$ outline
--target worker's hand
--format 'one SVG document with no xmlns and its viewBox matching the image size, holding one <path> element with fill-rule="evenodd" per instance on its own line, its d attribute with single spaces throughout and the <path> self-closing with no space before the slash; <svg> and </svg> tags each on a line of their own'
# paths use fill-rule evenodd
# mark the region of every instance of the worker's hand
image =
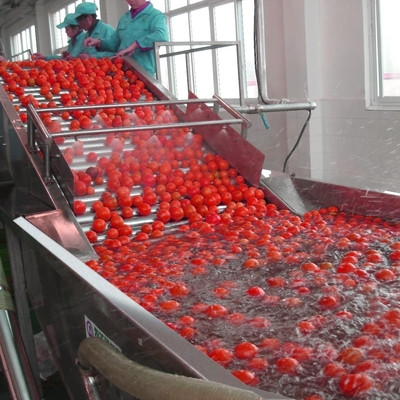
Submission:
<svg viewBox="0 0 400 400">
<path fill-rule="evenodd" d="M 63 58 L 65 59 L 69 56 L 69 52 L 68 51 L 64 51 L 61 53 Z"/>
<path fill-rule="evenodd" d="M 134 42 L 128 47 L 120 51 L 115 55 L 118 57 L 122 57 L 120 56 L 126 55 L 130 56 L 134 53 L 138 46 L 136 42 Z"/>
<path fill-rule="evenodd" d="M 6 61 L 6 58 L 5 57 L 0 55 L 0 62 L 5 61 Z"/>
<path fill-rule="evenodd" d="M 83 42 L 85 47 L 93 46 L 94 47 L 101 47 L 101 41 L 102 40 L 89 37 L 84 40 L 84 42 Z"/>
<path fill-rule="evenodd" d="M 34 53 L 32 56 L 33 60 L 45 60 L 45 55 L 41 53 Z"/>
<path fill-rule="evenodd" d="M 92 58 L 91 57 L 91 55 L 83 53 L 79 55 L 79 58 L 83 60 L 88 59 Z"/>
</svg>

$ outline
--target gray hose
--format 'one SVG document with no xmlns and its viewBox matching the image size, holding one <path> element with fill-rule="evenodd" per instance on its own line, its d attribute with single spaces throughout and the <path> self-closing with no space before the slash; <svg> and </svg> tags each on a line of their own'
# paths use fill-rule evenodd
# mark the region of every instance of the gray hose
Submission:
<svg viewBox="0 0 400 400">
<path fill-rule="evenodd" d="M 128 359 L 103 340 L 99 338 L 88 338 L 81 342 L 78 351 L 78 361 L 81 367 L 81 372 L 84 373 L 84 369 L 95 369 L 113 384 L 133 396 L 142 400 L 224 400 L 263 400 L 260 396 L 250 391 L 239 389 L 226 385 L 204 380 L 165 373 L 148 368 Z"/>
</svg>

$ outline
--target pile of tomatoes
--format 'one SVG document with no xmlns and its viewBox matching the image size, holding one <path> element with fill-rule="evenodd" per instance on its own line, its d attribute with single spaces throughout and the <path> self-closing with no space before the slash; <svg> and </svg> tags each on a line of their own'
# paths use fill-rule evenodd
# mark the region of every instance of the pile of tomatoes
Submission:
<svg viewBox="0 0 400 400">
<path fill-rule="evenodd" d="M 112 60 L 105 58 L 85 60 L 76 59 L 68 61 L 62 60 L 43 61 L 45 60 L 13 62 L 4 61 L 0 63 L 0 76 L 3 82 L 3 87 L 8 94 L 11 101 L 17 101 L 15 108 L 23 122 L 27 122 L 27 115 L 24 109 L 31 102 L 35 107 L 43 109 L 63 106 L 81 106 L 85 105 L 118 104 L 135 101 L 141 98 L 151 101 L 153 97 L 151 93 L 146 90 L 144 83 L 139 80 L 132 71 L 123 69 L 123 61 L 119 59 Z M 61 132 L 61 125 L 54 123 L 61 120 L 68 121 L 70 130 L 88 129 L 92 127 L 91 119 L 96 113 L 92 111 L 85 111 L 78 109 L 71 113 L 61 110 L 59 115 L 44 112 L 39 114 L 51 133 Z M 103 123 L 110 127 L 123 126 L 123 119 L 118 108 L 102 113 Z"/>
<path fill-rule="evenodd" d="M 400 372 L 400 287 L 398 279 L 400 271 L 400 225 L 375 218 L 341 213 L 334 207 L 311 212 L 301 217 L 267 204 L 265 212 L 234 217 L 217 224 L 202 222 L 182 226 L 165 234 L 162 240 L 128 241 L 115 250 L 103 245 L 94 246 L 100 259 L 89 261 L 88 265 L 202 351 L 247 384 L 297 399 L 318 400 L 356 398 L 371 399 L 397 399 L 400 395 L 400 384 L 397 378 Z"/>
<path fill-rule="evenodd" d="M 174 111 L 165 106 L 124 108 L 123 103 L 140 99 L 153 100 L 153 96 L 130 70 L 124 70 L 121 60 L 93 60 L 0 63 L 0 74 L 11 101 L 18 97 L 17 109 L 23 122 L 27 118 L 23 108 L 30 101 L 38 108 L 58 107 L 59 103 L 67 105 L 117 104 L 97 111 L 78 107 L 73 112 L 41 113 L 42 120 L 51 132 L 60 132 L 66 123 L 69 130 L 115 128 L 115 133 L 104 135 L 104 148 L 108 150 L 99 154 L 90 148 L 83 139 L 72 142 L 58 137 L 58 142 L 73 172 L 76 197 L 73 210 L 78 217 L 87 213 L 94 218 L 86 234 L 99 257 L 86 264 L 245 383 L 301 400 L 320 400 L 353 398 L 394 400 L 400 397 L 400 384 L 397 378 L 400 371 L 400 224 L 366 216 L 346 214 L 333 207 L 311 211 L 300 217 L 265 202 L 263 190 L 246 184 L 245 179 L 221 157 L 208 151 L 202 137 L 189 129 L 151 129 L 153 125 L 178 121 Z M 25 92 L 25 87 L 37 87 L 46 101 L 39 102 L 34 96 Z M 143 126 L 141 131 L 118 131 L 118 127 Z M 148 218 L 137 228 L 130 222 L 136 218 Z"/>
<path fill-rule="evenodd" d="M 168 124 L 178 122 L 173 110 L 163 105 L 125 108 L 123 103 L 140 101 L 144 102 L 154 100 L 153 96 L 130 69 L 125 69 L 121 59 L 77 60 L 68 61 L 57 60 L 45 61 L 1 62 L 0 69 L 4 89 L 9 93 L 10 100 L 17 101 L 16 107 L 23 122 L 27 118 L 23 107 L 30 102 L 38 109 L 55 108 L 62 106 L 76 106 L 76 110 L 55 112 L 40 112 L 39 114 L 50 133 L 60 133 L 64 129 L 75 131 L 92 129 L 95 135 L 101 135 L 97 131 L 102 128 L 116 128 L 115 133 L 104 136 L 104 147 L 110 151 L 100 155 L 90 149 L 83 138 L 71 142 L 60 136 L 55 139 L 63 151 L 64 158 L 73 170 L 75 195 L 74 212 L 78 216 L 88 212 L 92 212 L 95 220 L 86 234 L 90 242 L 95 243 L 100 239 L 112 240 L 111 244 L 107 241 L 105 245 L 118 246 L 134 233 L 136 240 L 146 240 L 150 237 L 162 236 L 166 223 L 187 220 L 190 224 L 204 220 L 211 223 L 219 223 L 234 216 L 263 211 L 266 205 L 262 190 L 247 185 L 243 177 L 220 156 L 205 152 L 202 136 L 186 128 L 168 128 Z M 155 214 L 155 224 L 144 224 L 139 232 L 135 232 L 127 222 L 130 218 L 140 216 L 146 217 Z M 99 199 L 87 209 L 88 202 L 85 198 L 106 187 Z M 115 107 L 100 109 L 81 108 L 101 104 L 115 104 Z M 121 127 L 131 127 L 143 126 L 143 131 L 117 131 Z M 131 196 L 132 187 L 143 187 L 142 193 Z M 76 161 L 83 158 L 89 166 L 84 168 Z M 154 130 L 150 126 L 164 124 L 167 128 Z"/>
</svg>

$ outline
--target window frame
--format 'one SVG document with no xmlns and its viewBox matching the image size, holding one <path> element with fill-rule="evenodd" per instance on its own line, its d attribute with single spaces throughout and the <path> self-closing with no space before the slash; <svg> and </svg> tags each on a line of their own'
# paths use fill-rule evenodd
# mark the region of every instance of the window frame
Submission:
<svg viewBox="0 0 400 400">
<path fill-rule="evenodd" d="M 36 28 L 35 24 L 28 24 L 23 28 L 10 35 L 10 59 L 13 61 L 19 61 L 23 60 L 30 59 L 31 54 L 36 52 L 37 50 Z M 22 41 L 22 35 L 27 31 L 29 31 L 29 39 L 30 45 L 28 49 L 23 50 Z M 19 37 L 21 47 L 21 51 L 15 53 L 14 42 L 14 38 Z M 30 52 L 28 57 L 23 57 L 23 53 L 24 54 L 28 52 Z M 34 34 L 32 36 L 32 29 Z"/>
<path fill-rule="evenodd" d="M 367 0 L 364 10 L 364 28 L 366 57 L 365 68 L 366 98 L 366 106 L 367 110 L 400 110 L 400 96 L 383 96 L 383 73 L 382 62 L 381 31 L 380 0 Z"/>
<path fill-rule="evenodd" d="M 210 33 L 210 41 L 215 43 L 217 30 L 215 14 L 215 9 L 219 6 L 229 4 L 233 5 L 235 16 L 235 38 L 230 40 L 240 42 L 240 47 L 239 54 L 242 66 L 241 70 L 243 86 L 242 91 L 246 102 L 257 100 L 258 96 L 258 90 L 250 97 L 248 93 L 249 82 L 252 82 L 251 78 L 247 79 L 248 75 L 246 57 L 245 34 L 243 5 L 243 0 L 208 0 L 196 1 L 192 3 L 188 0 L 188 4 L 174 9 L 170 9 L 170 0 L 161 0 L 159 1 L 153 1 L 154 6 L 164 12 L 167 18 L 168 25 L 171 33 L 171 19 L 180 15 L 187 15 L 189 32 L 189 40 L 193 40 L 193 33 L 189 13 L 204 8 L 208 9 Z M 174 60 L 168 60 L 168 77 L 166 78 L 171 88 L 176 88 L 176 78 L 173 69 Z M 213 70 L 217 69 L 214 61 L 219 57 L 215 54 L 212 58 L 213 62 Z M 214 76 L 214 88 L 218 86 L 218 77 Z M 195 53 L 191 53 L 192 65 L 195 64 L 194 59 Z M 234 99 L 226 99 L 234 102 L 240 100 L 240 94 L 239 97 Z M 163 9 L 159 6 L 163 2 Z M 218 49 L 210 51 L 218 52 Z M 253 68 L 255 63 L 253 60 Z M 266 39 L 262 38 L 263 42 Z"/>
</svg>

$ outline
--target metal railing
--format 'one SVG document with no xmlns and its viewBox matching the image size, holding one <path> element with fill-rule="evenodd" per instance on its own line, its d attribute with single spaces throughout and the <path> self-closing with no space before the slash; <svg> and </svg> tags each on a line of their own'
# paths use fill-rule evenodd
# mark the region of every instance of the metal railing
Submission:
<svg viewBox="0 0 400 400">
<path fill-rule="evenodd" d="M 11 58 L 12 61 L 20 61 L 30 59 L 33 53 L 32 52 L 30 48 L 19 53 L 12 55 Z M 22 58 L 22 60 L 18 58 L 18 57 L 23 55 L 27 53 L 29 56 L 26 58 Z"/>
</svg>

